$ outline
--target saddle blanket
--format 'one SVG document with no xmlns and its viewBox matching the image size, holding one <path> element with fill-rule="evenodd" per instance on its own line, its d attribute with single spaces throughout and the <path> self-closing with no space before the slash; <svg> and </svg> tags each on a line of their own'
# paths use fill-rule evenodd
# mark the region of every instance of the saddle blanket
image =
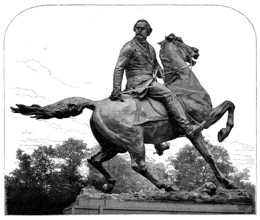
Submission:
<svg viewBox="0 0 260 220">
<path fill-rule="evenodd" d="M 145 98 L 141 100 L 135 99 L 134 99 L 137 106 L 137 108 L 135 116 L 135 120 L 134 124 L 137 125 L 139 125 L 150 121 L 154 121 L 169 120 L 169 118 L 166 110 L 163 104 L 158 101 L 155 100 L 148 97 Z"/>
</svg>

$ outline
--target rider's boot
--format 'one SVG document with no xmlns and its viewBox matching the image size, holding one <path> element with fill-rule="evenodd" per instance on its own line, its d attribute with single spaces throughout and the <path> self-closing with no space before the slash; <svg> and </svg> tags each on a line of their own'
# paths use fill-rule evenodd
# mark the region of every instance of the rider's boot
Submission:
<svg viewBox="0 0 260 220">
<path fill-rule="evenodd" d="M 168 113 L 178 124 L 183 130 L 184 131 L 187 138 L 192 139 L 193 139 L 196 133 L 202 130 L 205 123 L 205 121 L 200 124 L 194 125 L 190 124 L 189 120 L 188 120 L 186 115 L 181 105 L 177 99 L 176 97 L 173 97 L 167 104 L 166 108 L 167 106 Z"/>
<path fill-rule="evenodd" d="M 156 152 L 159 156 L 163 155 L 164 150 L 166 150 L 170 148 L 170 144 L 169 144 L 166 142 L 162 143 L 154 144 L 154 146 L 156 150 Z"/>
</svg>

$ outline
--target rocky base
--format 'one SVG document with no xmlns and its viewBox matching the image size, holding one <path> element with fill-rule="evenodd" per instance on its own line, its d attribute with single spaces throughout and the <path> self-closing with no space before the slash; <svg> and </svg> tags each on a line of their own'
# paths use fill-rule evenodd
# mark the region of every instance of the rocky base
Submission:
<svg viewBox="0 0 260 220">
<path fill-rule="evenodd" d="M 64 214 L 81 215 L 110 214 L 255 214 L 254 201 L 250 200 L 249 195 L 243 190 L 235 189 L 237 190 L 227 190 L 220 187 L 218 189 L 213 183 L 207 183 L 195 190 L 190 192 L 185 191 L 171 192 L 167 192 L 164 190 L 145 190 L 138 192 L 114 194 L 116 193 L 108 194 L 98 191 L 93 188 L 84 188 L 73 204 L 63 210 Z"/>
<path fill-rule="evenodd" d="M 218 189 L 213 183 L 207 183 L 195 190 L 190 192 L 186 191 L 167 192 L 163 189 L 161 190 L 157 189 L 153 190 L 144 190 L 139 192 L 127 193 L 114 194 L 114 193 L 110 194 L 106 194 L 96 190 L 93 188 L 84 188 L 81 192 L 77 199 L 76 204 L 79 199 L 92 199 L 101 200 L 106 199 L 106 200 L 129 201 L 155 201 L 160 202 L 158 201 L 171 202 L 186 202 L 216 204 L 230 204 L 234 203 L 239 204 L 252 204 L 253 202 L 249 197 L 249 196 L 244 190 L 238 189 L 227 190 L 220 187 Z"/>
</svg>

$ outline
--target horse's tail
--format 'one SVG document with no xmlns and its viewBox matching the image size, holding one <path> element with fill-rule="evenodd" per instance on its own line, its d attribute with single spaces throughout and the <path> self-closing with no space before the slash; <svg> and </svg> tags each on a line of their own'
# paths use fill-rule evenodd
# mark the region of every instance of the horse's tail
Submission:
<svg viewBox="0 0 260 220">
<path fill-rule="evenodd" d="M 97 102 L 89 100 L 85 98 L 79 97 L 70 97 L 72 98 L 67 98 L 52 104 L 42 107 L 39 105 L 34 104 L 30 106 L 27 106 L 22 104 L 18 104 L 16 105 L 18 108 L 11 107 L 12 112 L 17 113 L 19 113 L 25 115 L 29 115 L 32 117 L 30 118 L 43 119 L 57 118 L 59 119 L 68 118 L 72 116 L 76 116 L 82 113 L 83 109 L 87 108 L 91 110 L 95 110 L 96 104 Z"/>
</svg>

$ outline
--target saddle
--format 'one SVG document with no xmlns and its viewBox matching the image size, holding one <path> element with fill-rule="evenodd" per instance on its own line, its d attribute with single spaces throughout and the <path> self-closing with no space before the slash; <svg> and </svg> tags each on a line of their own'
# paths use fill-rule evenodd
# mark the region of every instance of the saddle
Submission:
<svg viewBox="0 0 260 220">
<path fill-rule="evenodd" d="M 137 109 L 135 115 L 134 125 L 140 125 L 147 122 L 154 121 L 169 120 L 169 118 L 166 110 L 163 104 L 158 101 L 155 100 L 148 97 L 146 97 L 141 100 L 134 98 L 135 104 L 136 102 Z"/>
</svg>

